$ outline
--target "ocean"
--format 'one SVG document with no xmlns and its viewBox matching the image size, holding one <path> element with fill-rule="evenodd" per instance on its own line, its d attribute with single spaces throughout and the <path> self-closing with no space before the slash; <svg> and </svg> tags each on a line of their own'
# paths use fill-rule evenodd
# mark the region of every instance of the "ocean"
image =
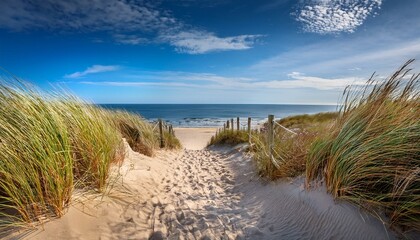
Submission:
<svg viewBox="0 0 420 240">
<path fill-rule="evenodd" d="M 337 110 L 337 106 L 329 105 L 285 105 L 263 104 L 101 104 L 100 106 L 105 108 L 126 110 L 130 112 L 136 113 L 141 115 L 149 121 L 155 121 L 160 118 L 166 121 L 176 127 L 221 127 L 228 119 L 240 117 L 241 124 L 246 123 L 248 117 L 252 117 L 252 126 L 266 121 L 269 114 L 273 114 L 276 119 L 282 118 L 293 115 L 302 114 L 310 114 L 322 112 L 329 112 Z"/>
</svg>

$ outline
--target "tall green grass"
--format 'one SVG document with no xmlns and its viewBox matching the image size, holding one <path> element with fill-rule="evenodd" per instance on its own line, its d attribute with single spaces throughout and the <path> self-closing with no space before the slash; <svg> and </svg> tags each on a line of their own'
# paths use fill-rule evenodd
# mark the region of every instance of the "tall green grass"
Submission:
<svg viewBox="0 0 420 240">
<path fill-rule="evenodd" d="M 336 119 L 338 114 L 336 113 L 320 113 L 312 115 L 297 115 L 284 118 L 277 121 L 282 125 L 295 131 L 295 135 L 276 126 L 273 147 L 273 158 L 270 157 L 267 139 L 267 133 L 265 130 L 259 131 L 252 130 L 251 135 L 251 145 L 250 149 L 253 154 L 260 175 L 267 177 L 271 179 L 276 179 L 284 177 L 292 177 L 300 175 L 304 173 L 306 168 L 306 156 L 312 143 L 318 138 L 322 136 Z M 210 139 L 209 145 L 225 144 L 232 145 L 248 142 L 248 132 L 243 130 L 237 131 L 233 131 L 230 129 L 226 129 Z"/>
<path fill-rule="evenodd" d="M 308 181 L 320 178 L 324 179 L 328 190 L 336 197 L 346 199 L 362 205 L 367 204 L 384 209 L 390 218 L 391 224 L 420 229 L 420 123 L 419 74 L 409 75 L 411 70 L 409 67 L 410 61 L 384 81 L 375 81 L 372 77 L 364 88 L 345 89 L 344 100 L 338 119 L 325 138 L 317 140 L 312 146 L 307 157 L 307 164 L 306 175 Z"/>
<path fill-rule="evenodd" d="M 93 105 L 85 104 L 79 100 L 73 98 L 70 96 L 59 100 L 57 104 L 57 112 L 60 113 L 68 129 L 69 135 L 71 140 L 72 152 L 74 160 L 73 165 L 73 173 L 78 187 L 94 187 L 101 190 L 105 187 L 109 169 L 111 163 L 121 161 L 124 156 L 124 151 L 121 139 L 121 134 L 113 123 L 112 118 L 113 114 L 102 109 L 98 108 Z M 48 104 L 55 104 L 51 102 Z"/>
<path fill-rule="evenodd" d="M 248 135 L 247 131 L 243 130 L 236 131 L 238 130 L 225 129 L 216 135 L 211 138 L 209 144 L 208 142 L 209 147 L 211 145 L 221 145 L 225 144 L 230 145 L 234 145 L 242 143 L 247 143 L 248 141 Z"/>
<path fill-rule="evenodd" d="M 170 150 L 174 150 L 179 149 L 182 147 L 181 143 L 177 137 L 168 131 L 164 131 L 163 134 L 164 149 L 165 148 Z"/>
<path fill-rule="evenodd" d="M 149 155 L 156 149 L 159 136 L 152 126 L 137 115 L 121 112 L 109 111 L 87 103 L 71 95 L 61 92 L 45 93 L 13 77 L 3 76 L 0 79 L 0 229 L 11 224 L 26 226 L 30 223 L 54 216 L 62 216 L 66 207 L 69 205 L 74 188 L 86 188 L 102 191 L 106 186 L 111 164 L 121 162 L 125 153 L 122 142 L 124 136 L 130 144 L 136 150 Z M 169 147 L 177 146 L 177 139 L 173 137 L 167 139 Z"/>
<path fill-rule="evenodd" d="M 111 116 L 112 120 L 122 134 L 122 135 L 133 150 L 148 156 L 153 156 L 155 151 L 159 146 L 159 137 L 158 132 L 153 129 L 153 126 L 145 121 L 137 115 L 135 114 L 123 111 L 116 111 L 108 113 Z"/>
<path fill-rule="evenodd" d="M 274 140 L 272 148 L 272 157 L 270 156 L 267 138 L 268 133 L 264 131 L 253 137 L 254 146 L 253 149 L 255 153 L 254 155 L 260 175 L 273 179 L 288 177 L 293 177 L 304 174 L 306 167 L 306 157 L 312 144 L 315 140 L 323 137 L 337 117 L 337 113 L 320 113 L 312 115 L 299 115 L 287 117 L 276 121 L 283 126 L 292 129 L 296 134 L 287 131 L 274 124 Z"/>
</svg>

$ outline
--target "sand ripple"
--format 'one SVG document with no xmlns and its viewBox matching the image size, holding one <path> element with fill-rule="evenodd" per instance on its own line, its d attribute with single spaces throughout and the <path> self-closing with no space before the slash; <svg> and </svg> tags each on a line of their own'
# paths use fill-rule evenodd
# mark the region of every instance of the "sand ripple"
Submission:
<svg viewBox="0 0 420 240">
<path fill-rule="evenodd" d="M 256 176 L 252 161 L 249 157 L 244 157 L 242 153 L 224 149 L 214 149 L 210 150 L 185 150 L 184 155 L 173 166 L 172 172 L 162 180 L 165 191 L 151 200 L 153 207 L 153 212 L 149 220 L 153 231 L 151 239 L 303 239 L 382 239 L 395 238 L 394 234 L 387 231 L 381 222 L 349 204 L 335 202 L 322 188 L 308 192 L 303 189 L 303 180 L 296 180 L 292 183 L 286 182 L 266 182 Z"/>
</svg>

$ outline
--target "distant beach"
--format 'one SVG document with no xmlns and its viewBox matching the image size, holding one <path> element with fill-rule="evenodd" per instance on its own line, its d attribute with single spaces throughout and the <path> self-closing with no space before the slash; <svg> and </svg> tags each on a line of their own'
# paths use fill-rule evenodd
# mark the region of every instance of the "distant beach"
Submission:
<svg viewBox="0 0 420 240">
<path fill-rule="evenodd" d="M 155 121 L 160 118 L 177 127 L 221 127 L 229 119 L 233 117 L 241 117 L 241 122 L 245 123 L 247 117 L 251 117 L 253 126 L 266 121 L 268 114 L 273 114 L 277 118 L 281 118 L 294 115 L 303 114 L 312 114 L 322 112 L 330 112 L 338 110 L 336 105 L 306 105 L 272 104 L 102 104 L 99 106 L 110 109 L 120 109 L 139 114 L 150 121 Z"/>
</svg>

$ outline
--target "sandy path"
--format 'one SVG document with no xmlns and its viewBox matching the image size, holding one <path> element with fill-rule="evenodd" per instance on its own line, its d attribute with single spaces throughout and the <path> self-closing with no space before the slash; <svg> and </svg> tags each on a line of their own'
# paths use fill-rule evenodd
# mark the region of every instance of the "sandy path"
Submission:
<svg viewBox="0 0 420 240">
<path fill-rule="evenodd" d="M 205 148 L 210 140 L 211 137 L 216 133 L 217 129 L 218 128 L 174 128 L 175 134 L 176 136 L 181 142 L 186 149 L 193 150 L 200 150 Z"/>
<path fill-rule="evenodd" d="M 149 221 L 153 227 L 151 239 L 394 239 L 395 235 L 390 231 L 379 221 L 351 204 L 335 202 L 322 188 L 308 192 L 303 187 L 303 179 L 297 179 L 292 182 L 266 182 L 256 176 L 255 169 L 251 158 L 243 154 L 239 149 L 235 150 L 227 148 L 214 148 L 203 150 L 185 150 L 183 155 L 162 182 L 165 190 L 153 200 L 154 212 Z"/>
<path fill-rule="evenodd" d="M 200 129 L 197 135 L 191 130 L 181 131 L 185 138 L 180 138 L 186 149 L 179 152 L 160 151 L 153 159 L 134 152 L 126 144 L 127 156 L 121 168 L 115 168 L 111 178 L 113 186 L 107 196 L 97 195 L 75 194 L 73 204 L 66 215 L 60 219 L 49 222 L 37 231 L 21 233 L 20 237 L 24 236 L 30 239 L 250 239 L 394 239 L 395 235 L 385 227 L 381 222 L 352 205 L 335 201 L 322 188 L 307 192 L 303 187 L 303 179 L 296 179 L 291 182 L 266 182 L 258 177 L 252 158 L 239 148 L 218 148 L 202 149 L 211 136 L 208 129 Z"/>
<path fill-rule="evenodd" d="M 233 191 L 234 184 L 233 175 L 228 166 L 221 161 L 227 157 L 223 154 L 206 150 L 185 150 L 185 152 L 175 168 L 173 175 L 164 179 L 165 185 L 165 193 L 161 194 L 166 197 L 163 202 L 156 203 L 156 212 L 152 220 L 155 224 L 153 238 L 160 239 L 167 237 L 171 239 L 236 239 L 236 237 L 243 235 L 243 227 L 242 223 L 247 213 L 238 205 L 241 198 L 240 194 Z"/>
</svg>

